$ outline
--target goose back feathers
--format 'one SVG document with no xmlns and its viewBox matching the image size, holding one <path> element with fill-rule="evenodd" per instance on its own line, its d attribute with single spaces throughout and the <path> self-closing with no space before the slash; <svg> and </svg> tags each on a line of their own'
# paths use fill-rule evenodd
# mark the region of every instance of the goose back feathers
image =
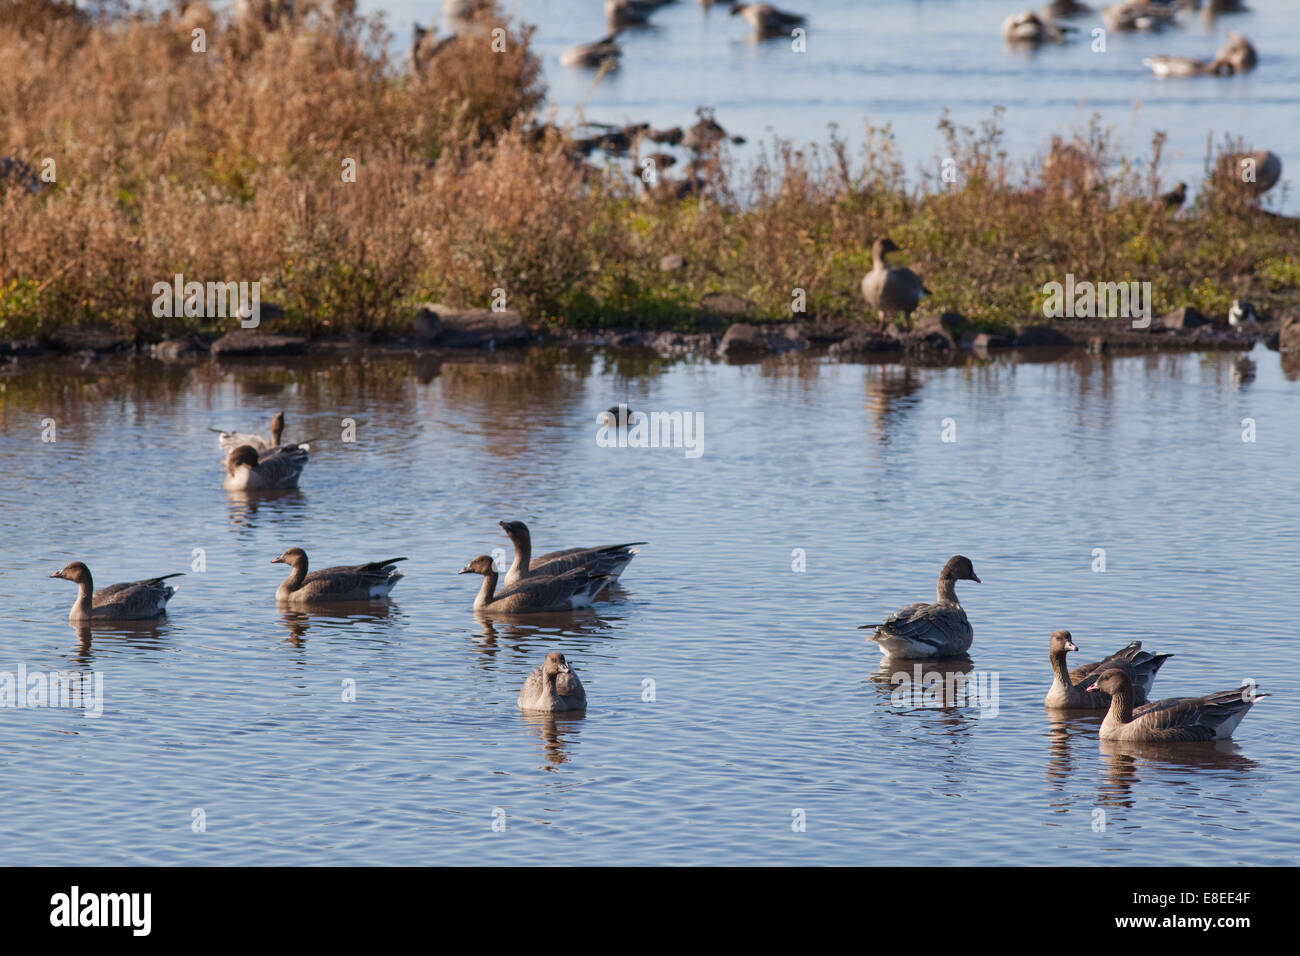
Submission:
<svg viewBox="0 0 1300 956">
<path fill-rule="evenodd" d="M 607 575 L 616 581 L 638 551 L 636 547 L 647 542 L 636 542 L 587 548 L 569 548 L 546 553 L 535 558 L 531 557 L 531 534 L 522 521 L 498 522 L 515 547 L 514 559 L 506 575 L 503 586 L 507 589 L 515 588 L 521 581 L 538 574 L 553 576 L 578 568 L 588 568 L 598 575 Z"/>
<path fill-rule="evenodd" d="M 877 642 L 884 656 L 909 659 L 953 657 L 964 656 L 973 641 L 973 629 L 956 596 L 955 583 L 959 580 L 970 580 L 980 583 L 968 558 L 958 555 L 950 559 L 941 571 L 937 585 L 937 600 L 934 604 L 916 603 L 897 611 L 879 625 L 864 625 L 859 629 L 875 629 L 868 639 Z"/>
<path fill-rule="evenodd" d="M 280 585 L 276 593 L 277 601 L 293 603 L 313 603 L 363 601 L 385 598 L 403 576 L 393 565 L 407 558 L 400 557 L 351 566 L 336 566 L 308 573 L 308 557 L 303 549 L 293 546 L 270 562 L 290 565 L 291 573 Z"/>
<path fill-rule="evenodd" d="M 182 573 L 175 573 L 141 581 L 114 584 L 97 591 L 93 590 L 93 579 L 90 571 L 84 563 L 76 561 L 49 575 L 78 583 L 79 593 L 69 616 L 70 623 L 80 623 L 92 620 L 143 620 L 165 615 L 167 602 L 175 593 L 174 587 L 161 583 Z"/>
<path fill-rule="evenodd" d="M 1089 693 L 1107 693 L 1112 698 L 1099 734 L 1102 739 L 1132 742 L 1170 742 L 1227 740 L 1257 700 L 1268 695 L 1245 687 L 1214 693 L 1198 698 L 1170 698 L 1156 701 L 1135 709 L 1131 677 L 1124 668 L 1108 668 L 1099 675 Z"/>
</svg>

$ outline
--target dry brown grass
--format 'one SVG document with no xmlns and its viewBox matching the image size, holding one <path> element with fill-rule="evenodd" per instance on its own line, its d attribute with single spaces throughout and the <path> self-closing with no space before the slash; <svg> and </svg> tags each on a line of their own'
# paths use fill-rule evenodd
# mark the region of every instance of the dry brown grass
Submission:
<svg viewBox="0 0 1300 956">
<path fill-rule="evenodd" d="M 39 0 L 11 0 L 0 7 L 0 154 L 19 157 L 38 170 L 46 157 L 54 159 L 58 180 L 35 195 L 0 186 L 0 337 L 43 336 L 70 322 L 99 322 L 144 338 L 223 322 L 153 317 L 151 288 L 178 273 L 202 281 L 261 281 L 263 298 L 286 307 L 284 327 L 318 335 L 400 331 L 418 299 L 485 306 L 497 288 L 532 321 L 589 325 L 686 325 L 703 293 L 723 289 L 753 298 L 767 318 L 789 317 L 793 289 L 804 289 L 812 316 L 865 317 L 857 291 L 875 236 L 890 234 L 933 292 L 930 309 L 956 309 L 986 327 L 1018 325 L 1036 314 L 1043 284 L 1069 273 L 1102 281 L 1150 280 L 1159 310 L 1187 303 L 1218 314 L 1243 292 L 1265 307 L 1295 300 L 1300 279 L 1297 221 L 1269 216 L 1230 189 L 1211 190 L 1196 207 L 1172 215 L 1158 204 L 1161 141 L 1138 163 L 1114 158 L 1109 135 L 1097 125 L 1021 164 L 1003 152 L 996 117 L 977 130 L 942 124 L 959 181 L 946 184 L 931 167 L 910 188 L 887 130 L 870 130 L 858 156 L 839 138 L 812 148 L 777 142 L 745 170 L 732 169 L 724 154 L 705 158 L 706 198 L 648 201 L 627 166 L 593 179 L 572 160 L 563 132 L 538 132 L 533 120 L 543 97 L 539 63 L 528 47 L 530 31 L 486 11 L 479 28 L 445 49 L 418 78 L 388 59 L 389 39 L 380 22 L 313 15 L 268 31 L 231 27 L 197 7 L 180 14 L 117 16 L 94 25 L 67 5 Z M 684 254 L 686 269 L 662 274 L 657 260 L 670 251 Z M 207 28 L 207 53 L 192 52 L 190 28 Z M 506 52 L 491 51 L 491 28 L 507 28 Z M 355 183 L 340 175 L 349 158 L 358 164 Z"/>
</svg>

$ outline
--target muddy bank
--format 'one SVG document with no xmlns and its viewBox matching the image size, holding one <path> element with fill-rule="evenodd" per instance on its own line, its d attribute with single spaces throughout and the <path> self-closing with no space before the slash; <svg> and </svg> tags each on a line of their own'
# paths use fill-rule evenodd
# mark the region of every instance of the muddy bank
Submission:
<svg viewBox="0 0 1300 956">
<path fill-rule="evenodd" d="M 12 362 L 49 356 L 77 356 L 88 362 L 113 354 L 149 355 L 166 362 L 268 358 L 360 348 L 400 351 L 470 352 L 526 349 L 537 346 L 586 347 L 652 351 L 664 357 L 700 356 L 735 362 L 754 361 L 791 352 L 822 352 L 844 359 L 940 362 L 962 353 L 984 354 L 1009 349 L 1087 350 L 1096 354 L 1178 350 L 1248 350 L 1260 341 L 1273 350 L 1300 351 L 1300 306 L 1233 325 L 1224 318 L 1207 318 L 1191 308 L 1181 308 L 1138 329 L 1128 320 L 1061 320 L 1026 325 L 1013 335 L 977 331 L 956 312 L 920 318 L 909 331 L 892 326 L 882 331 L 860 322 L 807 319 L 785 322 L 733 321 L 747 316 L 728 310 L 701 314 L 696 331 L 629 329 L 577 330 L 532 330 L 516 311 L 457 310 L 437 305 L 422 307 L 412 321 L 409 335 L 312 338 L 276 333 L 273 322 L 260 329 L 239 329 L 225 333 L 196 333 L 152 343 L 134 342 L 101 327 L 64 328 L 48 341 L 0 340 L 0 361 Z"/>
</svg>

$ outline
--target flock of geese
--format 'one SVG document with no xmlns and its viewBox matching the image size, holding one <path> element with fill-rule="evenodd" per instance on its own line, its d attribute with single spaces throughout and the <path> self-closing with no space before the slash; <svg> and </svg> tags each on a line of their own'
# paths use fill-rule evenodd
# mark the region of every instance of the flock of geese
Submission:
<svg viewBox="0 0 1300 956">
<path fill-rule="evenodd" d="M 1079 649 L 1066 629 L 1052 633 L 1048 650 L 1054 678 L 1045 700 L 1046 707 L 1053 710 L 1108 709 L 1099 732 L 1102 739 L 1133 743 L 1159 743 L 1227 740 L 1255 701 L 1267 695 L 1250 685 L 1197 697 L 1169 698 L 1148 702 L 1150 688 L 1160 668 L 1172 654 L 1151 654 L 1137 640 L 1103 660 L 1067 669 L 1066 655 Z M 956 595 L 956 582 L 966 580 L 981 583 L 969 558 L 957 554 L 946 563 L 938 578 L 936 603 L 916 603 L 899 610 L 879 624 L 861 626 L 874 632 L 868 639 L 877 643 L 884 657 L 891 660 L 966 658 L 974 637 L 973 628 Z"/>
<path fill-rule="evenodd" d="M 1255 701 L 1266 694 L 1239 689 L 1193 698 L 1170 698 L 1148 703 L 1150 687 L 1169 654 L 1151 654 L 1136 641 L 1102 661 L 1067 669 L 1066 654 L 1078 650 L 1068 631 L 1058 630 L 1051 635 L 1050 656 L 1054 680 L 1044 703 L 1050 709 L 1109 709 L 1099 732 L 1103 739 L 1137 742 L 1205 741 L 1227 739 Z M 513 545 L 514 557 L 502 581 L 496 564 L 488 554 L 475 557 L 458 573 L 479 575 L 484 579 L 474 603 L 475 610 L 514 615 L 571 610 L 591 605 L 616 582 L 645 542 L 567 548 L 532 557 L 531 532 L 522 521 L 500 521 L 499 525 Z M 864 625 L 886 659 L 901 660 L 966 658 L 973 641 L 974 631 L 956 593 L 957 581 L 980 581 L 969 558 L 957 554 L 946 563 L 938 578 L 935 603 L 915 603 L 896 611 L 880 624 Z M 310 571 L 307 552 L 292 546 L 270 561 L 291 569 L 276 591 L 277 604 L 291 608 L 386 599 L 403 575 L 396 569 L 405 556 Z M 273 417 L 269 436 L 219 431 L 218 444 L 226 455 L 227 488 L 294 488 L 310 451 L 307 443 L 282 443 L 285 415 L 280 411 Z M 146 620 L 163 616 L 176 589 L 166 582 L 180 573 L 95 589 L 90 568 L 75 560 L 50 576 L 78 584 L 78 594 L 68 618 L 75 627 L 98 621 Z M 586 710 L 586 691 L 562 653 L 552 652 L 528 675 L 516 703 L 521 710 L 555 713 Z M 263 481 L 277 480 L 275 485 L 250 483 L 250 474 Z"/>
</svg>

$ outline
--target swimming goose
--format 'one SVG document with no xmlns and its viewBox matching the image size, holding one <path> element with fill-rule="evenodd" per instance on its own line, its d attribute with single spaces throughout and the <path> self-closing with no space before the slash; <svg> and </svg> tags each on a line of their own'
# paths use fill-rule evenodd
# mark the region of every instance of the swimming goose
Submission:
<svg viewBox="0 0 1300 956">
<path fill-rule="evenodd" d="M 610 575 L 598 573 L 589 567 L 577 567 L 558 575 L 534 575 L 507 589 L 500 595 L 495 594 L 498 575 L 489 556 L 484 555 L 476 558 L 457 573 L 475 573 L 483 575 L 484 581 L 474 605 L 475 610 L 486 610 L 504 613 L 528 613 L 570 610 L 590 605 L 593 599 L 614 580 Z"/>
<path fill-rule="evenodd" d="M 1255 49 L 1248 39 L 1235 31 L 1230 30 L 1224 43 L 1217 52 L 1209 68 L 1210 72 L 1216 72 L 1232 74 L 1246 72 L 1255 68 L 1258 62 L 1258 57 Z"/>
<path fill-rule="evenodd" d="M 772 38 L 789 35 L 794 28 L 805 25 L 806 21 L 804 16 L 783 11 L 764 3 L 733 3 L 730 10 L 732 16 L 740 15 L 754 30 L 756 35 L 761 38 Z"/>
<path fill-rule="evenodd" d="M 1091 12 L 1091 7 L 1076 0 L 1052 0 L 1043 7 L 1043 15 L 1047 20 L 1076 17 Z"/>
<path fill-rule="evenodd" d="M 615 405 L 597 415 L 597 423 L 610 428 L 618 428 L 620 419 L 620 408 L 624 417 L 623 422 L 630 425 L 633 416 L 638 413 L 626 405 Z"/>
<path fill-rule="evenodd" d="M 919 276 L 911 270 L 903 267 L 891 268 L 886 261 L 886 257 L 890 252 L 899 251 L 899 247 L 888 237 L 881 237 L 874 242 L 872 249 L 873 269 L 862 278 L 861 286 L 862 294 L 868 305 L 877 310 L 880 320 L 880 329 L 884 329 L 888 313 L 901 313 L 910 327 L 910 314 L 916 309 L 920 301 L 928 292 Z"/>
<path fill-rule="evenodd" d="M 649 24 L 649 16 L 663 4 L 648 0 L 605 0 L 604 9 L 608 28 L 613 35 L 631 26 L 644 26 Z"/>
<path fill-rule="evenodd" d="M 1108 694 L 1088 692 L 1099 674 L 1108 668 L 1121 667 L 1127 670 L 1133 682 L 1136 703 L 1141 704 L 1147 701 L 1151 685 L 1159 669 L 1172 654 L 1154 654 L 1142 650 L 1142 642 L 1136 641 L 1102 661 L 1079 666 L 1067 671 L 1066 658 L 1067 652 L 1079 650 L 1068 630 L 1057 630 L 1051 635 L 1049 657 L 1055 678 L 1045 700 L 1045 707 L 1056 709 L 1094 709 L 1107 706 L 1109 702 Z"/>
<path fill-rule="evenodd" d="M 1268 695 L 1246 687 L 1214 693 L 1198 698 L 1168 698 L 1134 709 L 1133 684 L 1126 670 L 1113 668 L 1101 672 L 1089 692 L 1107 693 L 1111 696 L 1110 707 L 1099 731 L 1102 739 L 1135 742 L 1163 742 L 1227 740 L 1255 701 Z"/>
<path fill-rule="evenodd" d="M 586 706 L 585 689 L 560 652 L 552 651 L 547 656 L 543 666 L 535 668 L 526 678 L 517 701 L 517 706 L 522 710 L 555 712 L 584 710 Z"/>
<path fill-rule="evenodd" d="M 578 567 L 588 567 L 598 574 L 607 575 L 616 581 L 637 552 L 636 548 L 647 542 L 636 542 L 587 548 L 570 548 L 547 553 L 535 558 L 531 558 L 531 535 L 526 525 L 520 521 L 500 521 L 500 525 L 510 539 L 515 549 L 514 559 L 505 577 L 504 587 L 511 590 L 521 581 L 538 574 L 555 576 Z"/>
<path fill-rule="evenodd" d="M 1002 24 L 1002 33 L 1004 40 L 1010 43 L 1024 43 L 1035 44 L 1050 42 L 1059 44 L 1065 42 L 1066 29 L 1056 25 L 1049 20 L 1041 18 L 1032 11 L 1025 11 L 1007 17 Z"/>
<path fill-rule="evenodd" d="M 79 595 L 70 612 L 69 621 L 74 624 L 94 620 L 139 620 L 157 617 L 165 614 L 167 601 L 176 593 L 174 587 L 160 583 L 184 573 L 175 573 L 141 581 L 115 584 L 94 592 L 91 572 L 83 562 L 75 561 L 49 576 L 72 581 L 79 585 Z"/>
<path fill-rule="evenodd" d="M 970 580 L 980 583 L 968 558 L 958 555 L 951 558 L 941 571 L 937 586 L 937 602 L 933 604 L 915 603 L 895 612 L 881 625 L 863 625 L 859 629 L 875 628 L 875 633 L 867 639 L 878 642 L 883 656 L 902 658 L 957 657 L 965 654 L 973 641 L 973 630 L 955 592 L 955 581 Z"/>
<path fill-rule="evenodd" d="M 1142 60 L 1142 65 L 1148 68 L 1158 77 L 1185 77 L 1232 71 L 1216 67 L 1214 63 L 1209 63 L 1193 57 L 1164 55 L 1148 56 Z"/>
<path fill-rule="evenodd" d="M 1166 6 L 1141 0 L 1125 0 L 1102 8 L 1101 15 L 1106 29 L 1116 32 L 1129 32 L 1145 30 L 1156 30 L 1173 22 L 1176 11 L 1173 6 Z"/>
<path fill-rule="evenodd" d="M 231 450 L 226 465 L 227 473 L 222 486 L 227 490 L 271 490 L 296 488 L 303 468 L 308 460 L 309 445 L 304 444 L 289 444 L 274 449 L 263 457 L 252 446 L 243 445 Z"/>
<path fill-rule="evenodd" d="M 589 68 L 598 68 L 608 63 L 612 66 L 616 65 L 622 52 L 615 39 L 617 33 L 611 33 L 604 38 L 594 43 L 577 45 L 564 50 L 560 59 L 561 65 Z"/>
<path fill-rule="evenodd" d="M 308 573 L 308 557 L 303 549 L 292 546 L 270 562 L 286 564 L 292 568 L 291 574 L 280 585 L 276 593 L 276 601 L 296 603 L 316 603 L 367 600 L 385 598 L 403 576 L 392 566 L 406 558 L 400 557 L 353 566 L 336 566 Z"/>
<path fill-rule="evenodd" d="M 284 425 L 284 411 L 279 411 L 272 417 L 269 440 L 260 435 L 239 433 L 224 431 L 214 428 L 208 429 L 219 433 L 219 444 L 223 457 L 228 456 L 232 450 L 242 445 L 248 445 L 260 454 L 280 446 Z"/>
</svg>

